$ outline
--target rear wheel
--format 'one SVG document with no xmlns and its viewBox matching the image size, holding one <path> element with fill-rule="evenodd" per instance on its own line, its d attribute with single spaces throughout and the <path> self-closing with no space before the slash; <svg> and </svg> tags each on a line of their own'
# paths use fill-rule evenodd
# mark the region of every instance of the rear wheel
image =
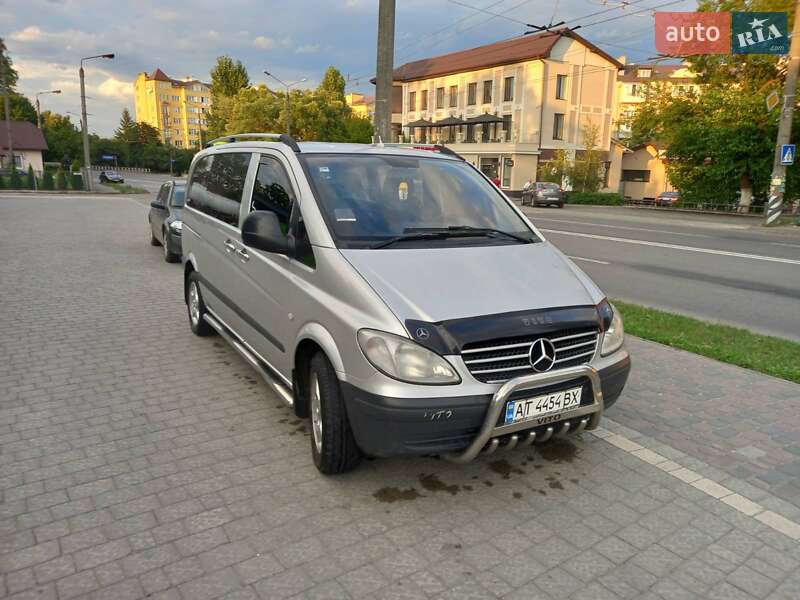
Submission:
<svg viewBox="0 0 800 600">
<path fill-rule="evenodd" d="M 361 454 L 351 430 L 335 372 L 328 359 L 321 351 L 311 359 L 308 382 L 308 399 L 312 428 L 311 443 L 313 460 L 319 471 L 326 475 L 339 474 L 350 470 L 358 464 Z"/>
<path fill-rule="evenodd" d="M 202 297 L 198 280 L 197 274 L 193 272 L 189 275 L 187 287 L 187 305 L 190 321 L 190 325 L 192 332 L 199 336 L 203 337 L 212 335 L 215 331 L 203 318 L 207 311 L 204 303 Z"/>
</svg>

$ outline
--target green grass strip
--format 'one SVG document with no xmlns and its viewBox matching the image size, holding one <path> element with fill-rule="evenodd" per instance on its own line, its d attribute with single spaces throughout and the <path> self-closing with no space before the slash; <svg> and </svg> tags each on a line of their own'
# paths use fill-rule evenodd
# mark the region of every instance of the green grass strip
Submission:
<svg viewBox="0 0 800 600">
<path fill-rule="evenodd" d="M 113 188 L 119 193 L 126 194 L 144 194 L 149 193 L 147 189 L 139 187 L 128 185 L 130 184 L 123 184 L 108 182 L 107 186 L 108 185 Z"/>
<path fill-rule="evenodd" d="M 633 304 L 618 300 L 613 300 L 614 305 L 618 308 L 623 318 L 626 333 L 766 374 L 794 382 L 800 383 L 800 343 L 775 337 L 754 333 L 744 329 L 708 322 L 685 316 Z"/>
</svg>

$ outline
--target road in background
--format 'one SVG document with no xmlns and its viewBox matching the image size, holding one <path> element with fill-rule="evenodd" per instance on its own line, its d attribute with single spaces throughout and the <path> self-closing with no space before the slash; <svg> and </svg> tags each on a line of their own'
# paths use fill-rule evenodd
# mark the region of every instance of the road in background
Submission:
<svg viewBox="0 0 800 600">
<path fill-rule="evenodd" d="M 548 239 L 573 259 L 611 297 L 724 323 L 800 341 L 800 228 L 763 229 L 759 220 L 734 216 L 700 215 L 618 207 L 567 207 L 562 210 L 524 207 L 525 211 Z"/>
<path fill-rule="evenodd" d="M 125 183 L 146 189 L 150 192 L 157 193 L 161 185 L 166 181 L 170 179 L 170 175 L 161 173 L 153 174 L 135 173 L 121 172 L 125 180 Z"/>
</svg>

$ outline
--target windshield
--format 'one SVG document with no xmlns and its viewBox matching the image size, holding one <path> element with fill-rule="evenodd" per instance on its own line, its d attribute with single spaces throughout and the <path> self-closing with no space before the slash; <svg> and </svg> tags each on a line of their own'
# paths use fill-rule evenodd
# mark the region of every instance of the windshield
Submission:
<svg viewBox="0 0 800 600">
<path fill-rule="evenodd" d="M 185 198 L 186 186 L 176 186 L 173 193 L 171 204 L 174 207 L 184 207 Z"/>
<path fill-rule="evenodd" d="M 538 187 L 541 189 L 552 191 L 559 191 L 560 189 L 558 185 L 554 183 L 537 183 Z"/>
<path fill-rule="evenodd" d="M 535 241 L 539 239 L 493 187 L 470 166 L 461 161 L 419 157 L 375 155 L 307 155 L 302 157 L 326 219 L 339 245 L 352 248 L 370 247 L 384 241 L 411 233 L 457 228 L 469 228 L 507 232 Z M 475 244 L 520 243 L 507 236 L 489 237 L 471 236 L 465 239 L 457 238 L 417 239 L 414 246 L 446 243 Z"/>
</svg>

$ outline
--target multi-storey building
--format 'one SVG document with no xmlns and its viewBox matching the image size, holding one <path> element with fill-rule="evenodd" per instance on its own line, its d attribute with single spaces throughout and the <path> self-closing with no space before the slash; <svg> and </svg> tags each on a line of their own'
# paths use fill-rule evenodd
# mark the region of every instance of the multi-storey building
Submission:
<svg viewBox="0 0 800 600">
<path fill-rule="evenodd" d="M 352 92 L 345 95 L 346 102 L 351 109 L 354 116 L 365 118 L 372 120 L 374 113 L 374 96 L 366 96 L 363 94 L 356 92 Z"/>
<path fill-rule="evenodd" d="M 605 188 L 615 191 L 619 188 L 619 171 L 622 149 L 612 141 L 617 75 L 623 64 L 573 31 L 563 29 L 518 38 L 404 64 L 394 71 L 394 84 L 402 86 L 402 114 L 403 136 L 406 140 L 444 142 L 491 177 L 499 179 L 502 188 L 517 193 L 528 180 L 537 180 L 537 171 L 561 149 L 578 158 L 585 149 L 583 135 L 587 127 L 596 129 L 599 149 L 604 153 L 606 177 Z"/>
<path fill-rule="evenodd" d="M 200 148 L 204 140 L 204 131 L 207 126 L 207 114 L 211 105 L 211 96 L 210 85 L 189 76 L 179 80 L 170 78 L 161 70 L 157 68 L 152 74 L 139 73 L 134 85 L 136 121 L 147 123 L 160 131 L 163 143 L 168 143 L 180 148 Z"/>
<path fill-rule="evenodd" d="M 650 93 L 686 94 L 700 91 L 700 84 L 696 83 L 695 75 L 686 64 L 669 65 L 653 63 L 651 64 L 626 64 L 618 76 L 617 85 L 617 104 L 615 120 L 617 124 L 618 137 L 624 139 L 631 136 L 630 120 Z"/>
</svg>

